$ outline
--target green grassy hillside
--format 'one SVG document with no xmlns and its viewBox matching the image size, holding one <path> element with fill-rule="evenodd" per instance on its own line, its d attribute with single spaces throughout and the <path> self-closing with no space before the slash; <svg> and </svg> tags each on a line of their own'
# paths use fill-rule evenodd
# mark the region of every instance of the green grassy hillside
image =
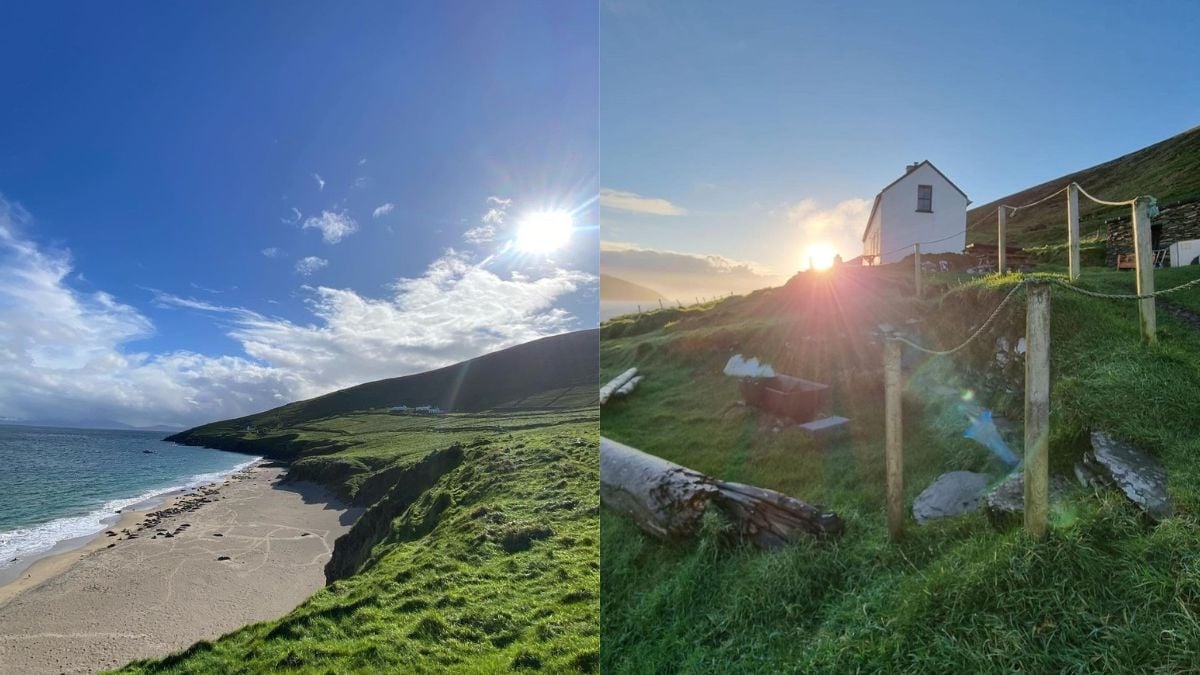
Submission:
<svg viewBox="0 0 1200 675">
<path fill-rule="evenodd" d="M 421 394 L 413 382 L 446 382 L 442 377 L 415 376 L 408 382 L 388 381 L 391 391 L 373 399 L 382 382 L 231 422 L 214 424 L 180 434 L 180 441 L 234 449 L 246 449 L 291 459 L 288 478 L 317 480 L 366 509 L 347 535 L 338 539 L 326 570 L 327 586 L 282 619 L 251 625 L 212 642 L 202 642 L 167 658 L 130 664 L 121 673 L 265 673 L 495 672 L 523 669 L 590 673 L 598 668 L 599 555 L 598 434 L 595 331 L 590 331 L 591 350 L 579 334 L 551 338 L 472 361 L 470 369 L 523 382 L 512 400 L 495 400 L 494 409 L 433 416 L 390 413 L 377 407 L 381 400 L 391 405 L 398 390 L 427 400 L 445 393 L 433 388 Z M 477 403 L 514 387 L 485 383 L 486 395 L 472 390 L 475 374 L 457 366 L 457 396 Z M 503 371 L 496 363 L 505 359 L 534 372 Z M 369 400 L 373 407 L 347 411 L 345 400 Z M 590 382 L 580 374 L 591 363 Z"/>
<path fill-rule="evenodd" d="M 219 442 L 222 437 L 237 438 L 253 442 L 253 437 L 242 438 L 247 425 L 253 427 L 260 433 L 275 436 L 282 429 L 302 429 L 305 422 L 339 414 L 404 405 L 412 406 L 433 405 L 447 411 L 474 412 L 502 408 L 514 410 L 579 407 L 595 397 L 594 388 L 598 334 L 596 330 L 587 330 L 540 339 L 429 372 L 374 381 L 252 415 L 205 425 L 170 436 L 167 440 L 184 444 Z M 287 458 L 305 448 L 298 447 L 287 451 Z"/>
<path fill-rule="evenodd" d="M 617 514 L 602 512 L 602 670 L 607 673 L 781 672 L 1182 672 L 1200 663 L 1200 440 L 1194 429 L 1200 414 L 1200 333 L 1160 311 L 1161 345 L 1141 345 L 1135 304 L 1090 299 L 1056 288 L 1053 293 L 1051 457 L 1054 472 L 1067 471 L 1086 446 L 1086 430 L 1102 428 L 1159 456 L 1167 467 L 1178 516 L 1154 527 L 1120 494 L 1077 489 L 1055 509 L 1049 539 L 1035 543 L 1018 530 L 997 531 L 980 512 L 919 527 L 910 520 L 904 542 L 891 545 L 885 528 L 881 345 L 867 333 L 879 321 L 920 327 L 925 343 L 954 346 L 995 307 L 1015 277 L 967 280 L 940 276 L 929 283 L 942 291 L 921 302 L 912 298 L 908 276 L 884 269 L 800 275 L 789 284 L 656 322 L 651 316 L 602 326 L 602 380 L 635 364 L 647 377 L 633 396 L 606 405 L 601 430 L 609 437 L 719 477 L 769 487 L 835 509 L 848 523 L 841 541 L 800 543 L 768 554 L 723 539 L 719 518 L 712 518 L 698 541 L 672 546 L 653 540 Z M 966 405 L 980 405 L 1017 422 L 1009 438 L 1020 455 L 1021 364 L 993 368 L 996 334 L 1013 339 L 1024 332 L 1023 302 L 1018 302 L 1000 319 L 995 334 L 953 357 L 915 359 L 905 375 L 905 495 L 907 506 L 937 475 L 950 470 L 982 471 L 999 480 L 1006 470 L 983 447 L 963 438 Z M 834 411 L 853 419 L 848 439 L 818 447 L 797 431 L 762 424 L 754 412 L 735 405 L 738 383 L 720 372 L 732 352 L 763 357 L 782 371 L 833 384 Z M 1096 269 L 1084 283 L 1098 289 L 1132 291 L 1131 275 Z M 1200 268 L 1158 270 L 1159 289 L 1198 277 Z M 1200 291 L 1173 296 L 1179 305 L 1200 308 Z"/>
<path fill-rule="evenodd" d="M 968 242 L 995 243 L 998 205 L 1003 204 L 1017 206 L 1031 203 L 1055 192 L 1071 182 L 1077 182 L 1091 194 L 1101 199 L 1116 200 L 1147 194 L 1155 196 L 1162 207 L 1200 199 L 1200 126 L 1176 136 L 1113 160 L 1057 178 L 973 208 L 967 212 Z M 1008 245 L 1029 246 L 1061 243 L 1065 236 L 1066 218 L 1066 195 L 1012 216 L 1008 221 Z M 1128 214 L 1128 209 L 1100 206 L 1080 197 L 1080 231 L 1085 236 L 1104 231 L 1104 220 Z"/>
</svg>

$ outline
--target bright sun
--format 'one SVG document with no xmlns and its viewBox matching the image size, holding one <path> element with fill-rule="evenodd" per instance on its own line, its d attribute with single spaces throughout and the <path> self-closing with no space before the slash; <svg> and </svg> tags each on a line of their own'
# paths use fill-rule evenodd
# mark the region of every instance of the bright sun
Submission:
<svg viewBox="0 0 1200 675">
<path fill-rule="evenodd" d="M 833 264 L 836 254 L 836 250 L 831 246 L 827 244 L 815 244 L 807 247 L 802 262 L 803 267 L 812 269 L 821 270 L 830 268 Z"/>
<path fill-rule="evenodd" d="M 527 215 L 519 223 L 516 240 L 516 245 L 520 250 L 531 253 L 549 253 L 565 245 L 571 236 L 573 225 L 571 214 L 562 210 L 532 212 Z"/>
</svg>

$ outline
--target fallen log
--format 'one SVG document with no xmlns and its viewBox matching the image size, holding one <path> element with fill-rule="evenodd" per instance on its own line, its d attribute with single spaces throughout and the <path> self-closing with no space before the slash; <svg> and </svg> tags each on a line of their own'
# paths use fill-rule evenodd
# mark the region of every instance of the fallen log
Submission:
<svg viewBox="0 0 1200 675">
<path fill-rule="evenodd" d="M 625 371 L 600 388 L 599 399 L 600 405 L 604 405 L 608 399 L 637 375 L 637 367 Z"/>
<path fill-rule="evenodd" d="M 600 492 L 603 505 L 630 518 L 645 532 L 663 540 L 678 540 L 694 536 L 709 505 L 715 505 L 728 519 L 739 535 L 762 549 L 773 549 L 806 536 L 837 537 L 843 533 L 844 523 L 836 513 L 823 511 L 821 505 L 813 505 L 772 490 L 720 480 L 603 437 L 600 442 Z"/>
<path fill-rule="evenodd" d="M 613 395 L 622 397 L 631 394 L 638 385 L 645 377 L 639 375 L 629 380 L 623 385 L 615 391 Z"/>
</svg>

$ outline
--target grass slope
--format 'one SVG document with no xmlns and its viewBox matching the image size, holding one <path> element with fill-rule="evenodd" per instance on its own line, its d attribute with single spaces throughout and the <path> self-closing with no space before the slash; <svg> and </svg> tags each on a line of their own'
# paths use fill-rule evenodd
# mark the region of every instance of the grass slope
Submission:
<svg viewBox="0 0 1200 675">
<path fill-rule="evenodd" d="M 1048 540 L 1033 543 L 1018 530 L 996 531 L 981 512 L 920 527 L 910 522 L 904 542 L 889 544 L 885 528 L 880 346 L 864 334 L 875 322 L 922 318 L 922 340 L 941 346 L 954 345 L 996 305 L 1013 277 L 964 282 L 944 276 L 946 295 L 922 302 L 913 300 L 903 278 L 886 269 L 828 278 L 802 274 L 787 285 L 655 324 L 650 317 L 602 326 L 602 379 L 635 364 L 648 376 L 634 396 L 605 406 L 603 434 L 718 477 L 761 485 L 828 506 L 847 519 L 847 535 L 839 542 L 806 542 L 765 554 L 722 539 L 719 518 L 709 518 L 700 541 L 676 546 L 658 543 L 615 514 L 602 512 L 602 668 L 605 673 L 798 672 L 1182 672 L 1200 663 L 1200 460 L 1200 440 L 1193 425 L 1200 416 L 1200 334 L 1160 312 L 1161 343 L 1153 348 L 1139 344 L 1136 306 L 1086 298 L 1057 288 L 1053 292 L 1051 459 L 1055 471 L 1067 470 L 1086 444 L 1085 431 L 1101 427 L 1157 454 L 1167 466 L 1178 515 L 1154 528 L 1119 494 L 1076 490 L 1055 510 Z M 963 439 L 965 398 L 1019 421 L 1013 436 L 1021 438 L 1020 363 L 995 373 L 993 336 L 949 359 L 916 359 L 910 364 L 905 397 L 905 496 L 908 503 L 940 473 L 950 470 L 984 471 L 999 479 L 1004 470 L 982 447 Z M 798 432 L 761 427 L 753 412 L 729 404 L 738 397 L 736 382 L 719 373 L 732 350 L 764 357 L 784 371 L 834 384 L 834 411 L 854 419 L 850 439 L 818 449 Z M 1131 275 L 1089 270 L 1085 286 L 1131 292 Z M 999 321 L 998 332 L 1014 339 L 1023 332 L 1023 302 Z M 1160 289 L 1198 276 L 1199 269 L 1159 270 Z M 1200 303 L 1200 291 L 1173 297 L 1184 307 Z"/>
<path fill-rule="evenodd" d="M 494 672 L 525 669 L 558 672 L 593 672 L 599 663 L 598 603 L 599 579 L 598 419 L 595 353 L 575 334 L 536 343 L 544 357 L 539 363 L 530 349 L 513 348 L 520 357 L 507 363 L 550 372 L 510 372 L 505 375 L 525 383 L 515 401 L 499 401 L 494 409 L 433 416 L 390 413 L 381 409 L 343 410 L 343 404 L 305 402 L 232 422 L 209 425 L 179 435 L 184 442 L 259 452 L 290 459 L 289 479 L 318 480 L 365 510 L 349 533 L 338 539 L 326 573 L 328 585 L 284 618 L 252 625 L 163 659 L 135 662 L 120 673 L 264 673 Z M 456 396 L 477 401 L 506 389 L 485 383 L 486 395 L 470 389 L 473 375 L 460 367 Z M 474 372 L 498 367 L 483 357 L 470 363 Z M 590 382 L 579 382 L 577 372 L 593 363 Z M 410 381 L 392 389 L 415 390 Z"/>
<path fill-rule="evenodd" d="M 1163 207 L 1200 199 L 1200 126 L 1153 145 L 1104 163 L 1054 179 L 971 209 L 967 213 L 967 242 L 995 243 L 997 211 L 1000 204 L 1017 205 L 1029 204 L 1055 192 L 1071 182 L 1077 182 L 1092 195 L 1107 200 L 1127 199 L 1144 194 L 1156 196 Z M 1029 246 L 1060 243 L 1065 237 L 1066 199 L 1064 195 L 1008 218 L 1008 245 Z M 1104 219 L 1128 215 L 1128 208 L 1101 207 L 1080 196 L 1080 230 L 1083 235 L 1104 234 Z"/>
<path fill-rule="evenodd" d="M 298 428 L 308 421 L 345 413 L 403 405 L 413 406 L 434 405 L 447 411 L 476 412 L 504 407 L 510 409 L 536 409 L 585 406 L 591 400 L 586 393 L 594 389 L 599 332 L 593 329 L 543 338 L 432 371 L 370 382 L 249 416 L 208 424 L 171 436 L 167 440 L 187 444 L 210 441 L 218 437 L 240 438 L 247 425 L 271 434 L 285 428 Z"/>
</svg>

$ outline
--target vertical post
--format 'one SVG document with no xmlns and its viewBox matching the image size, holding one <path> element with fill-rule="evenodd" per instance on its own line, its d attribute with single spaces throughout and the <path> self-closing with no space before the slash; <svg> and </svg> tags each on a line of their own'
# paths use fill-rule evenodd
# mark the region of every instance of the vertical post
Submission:
<svg viewBox="0 0 1200 675">
<path fill-rule="evenodd" d="M 884 345 L 885 407 L 885 456 L 887 487 L 887 519 L 889 536 L 895 541 L 903 535 L 904 516 L 903 503 L 903 456 L 902 419 L 901 342 L 885 338 Z"/>
<path fill-rule="evenodd" d="M 1135 200 L 1133 208 L 1133 221 L 1137 282 L 1136 289 L 1138 295 L 1152 294 L 1154 290 L 1154 277 L 1151 227 L 1148 198 L 1140 197 Z M 1156 342 L 1156 310 L 1154 297 L 1139 300 L 1139 310 L 1143 339 L 1152 344 Z"/>
<path fill-rule="evenodd" d="M 918 242 L 914 247 L 915 275 L 915 293 L 918 298 L 923 296 L 923 287 L 920 244 Z"/>
<path fill-rule="evenodd" d="M 1050 369 L 1050 289 L 1047 283 L 1033 283 L 1028 288 L 1027 303 L 1025 385 L 1024 428 L 1024 526 L 1027 533 L 1039 540 L 1047 534 L 1049 490 L 1048 466 Z"/>
<path fill-rule="evenodd" d="M 1077 280 L 1080 274 L 1080 251 L 1078 186 L 1072 182 L 1068 187 L 1068 232 L 1069 254 L 1069 277 L 1071 281 Z"/>
<path fill-rule="evenodd" d="M 1006 270 L 1006 233 L 1007 207 L 1001 205 L 998 210 L 998 262 L 997 273 L 1004 274 Z"/>
</svg>

